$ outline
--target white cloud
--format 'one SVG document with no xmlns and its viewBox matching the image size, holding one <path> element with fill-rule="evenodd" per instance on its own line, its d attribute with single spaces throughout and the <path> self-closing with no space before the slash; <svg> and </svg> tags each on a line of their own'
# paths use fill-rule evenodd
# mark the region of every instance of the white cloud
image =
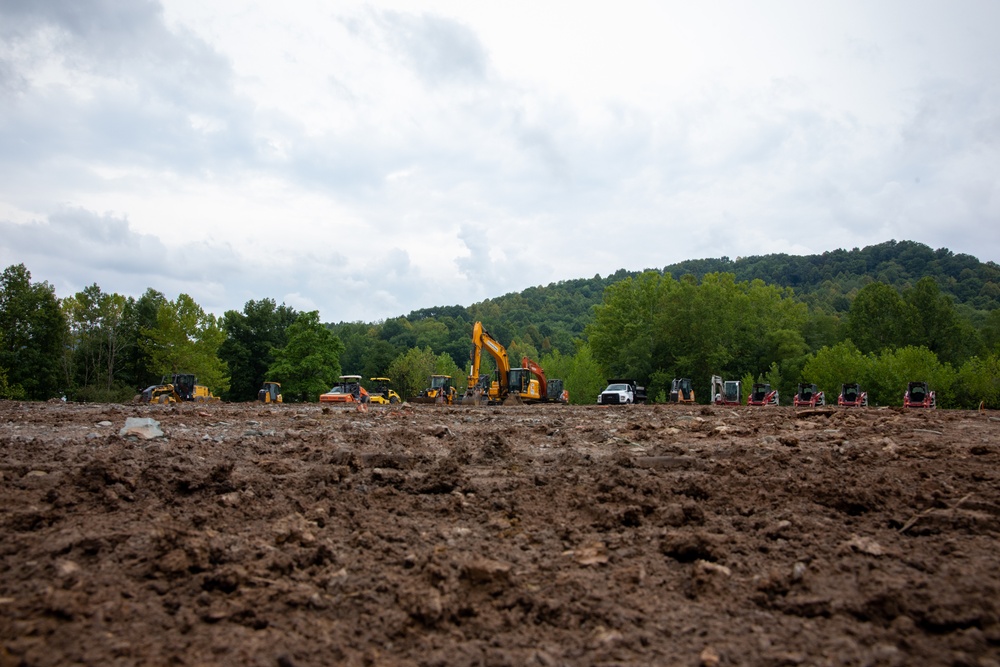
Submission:
<svg viewBox="0 0 1000 667">
<path fill-rule="evenodd" d="M 440 0 L 329 3 L 301 0 L 285 5 L 177 0 L 126 2 L 88 0 L 78 3 L 0 2 L 0 261 L 21 262 L 64 296 L 96 281 L 105 291 L 189 293 L 210 310 L 240 309 L 249 299 L 274 298 L 300 310 L 319 310 L 324 321 L 383 319 L 424 307 L 473 301 L 551 281 L 664 265 L 689 258 L 814 252 L 908 239 L 1000 261 L 996 164 L 1000 161 L 1000 49 L 989 28 L 1000 20 L 1000 5 L 984 0 L 946 7 L 936 2 L 715 3 L 711 6 L 638 0 L 590 5 L 514 1 L 496 6 Z"/>
</svg>

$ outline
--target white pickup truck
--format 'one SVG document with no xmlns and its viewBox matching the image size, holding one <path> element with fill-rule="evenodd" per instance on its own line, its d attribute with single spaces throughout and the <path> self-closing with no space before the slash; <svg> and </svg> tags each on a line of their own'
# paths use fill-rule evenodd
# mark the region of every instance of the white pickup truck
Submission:
<svg viewBox="0 0 1000 667">
<path fill-rule="evenodd" d="M 646 399 L 645 387 L 637 386 L 635 381 L 630 379 L 610 379 L 608 385 L 597 398 L 597 404 L 606 405 L 614 405 L 640 403 L 645 403 Z"/>
</svg>

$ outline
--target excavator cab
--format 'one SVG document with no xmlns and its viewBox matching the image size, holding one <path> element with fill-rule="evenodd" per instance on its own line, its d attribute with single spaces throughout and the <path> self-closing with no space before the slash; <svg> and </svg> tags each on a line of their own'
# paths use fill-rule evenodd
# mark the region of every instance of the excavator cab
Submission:
<svg viewBox="0 0 1000 667">
<path fill-rule="evenodd" d="M 716 405 L 740 406 L 742 402 L 741 387 L 741 381 L 737 380 L 729 380 L 723 381 L 721 376 L 714 375 L 711 379 L 711 400 Z"/>
<path fill-rule="evenodd" d="M 538 379 L 532 379 L 532 371 L 528 368 L 511 368 L 508 373 L 508 394 L 507 398 L 512 402 L 516 402 L 524 400 L 529 401 L 538 401 L 541 397 Z"/>
</svg>

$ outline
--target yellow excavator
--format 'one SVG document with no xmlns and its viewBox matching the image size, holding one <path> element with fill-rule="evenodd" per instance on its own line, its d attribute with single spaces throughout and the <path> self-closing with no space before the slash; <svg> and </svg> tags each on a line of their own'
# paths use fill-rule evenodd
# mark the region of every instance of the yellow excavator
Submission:
<svg viewBox="0 0 1000 667">
<path fill-rule="evenodd" d="M 538 401 L 541 397 L 538 379 L 531 378 L 532 372 L 529 368 L 511 368 L 506 348 L 482 327 L 482 323 L 478 321 L 474 325 L 472 337 L 471 367 L 466 392 L 462 400 L 463 404 L 476 405 L 518 404 L 527 401 Z M 484 348 L 496 363 L 496 379 L 491 380 L 488 375 L 480 374 L 482 353 Z"/>
</svg>

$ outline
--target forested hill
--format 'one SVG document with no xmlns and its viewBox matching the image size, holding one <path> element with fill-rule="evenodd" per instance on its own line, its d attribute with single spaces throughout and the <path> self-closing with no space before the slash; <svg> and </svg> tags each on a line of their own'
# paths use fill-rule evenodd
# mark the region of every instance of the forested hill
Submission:
<svg viewBox="0 0 1000 667">
<path fill-rule="evenodd" d="M 818 255 L 797 256 L 785 254 L 743 257 L 732 261 L 728 258 L 690 260 L 664 267 L 663 272 L 670 272 L 676 279 L 688 273 L 699 279 L 709 273 L 723 272 L 734 274 L 738 282 L 759 279 L 767 283 L 793 288 L 798 295 L 824 309 L 846 310 L 852 293 L 870 282 L 878 281 L 900 288 L 911 287 L 918 279 L 928 276 L 935 278 L 941 290 L 954 298 L 956 303 L 977 310 L 989 311 L 1000 306 L 1000 266 L 993 262 L 984 263 L 970 255 L 953 253 L 947 249 L 934 250 L 923 244 L 910 241 L 890 241 L 861 249 L 828 251 Z"/>
<path fill-rule="evenodd" d="M 971 320 L 1000 306 L 1000 266 L 993 262 L 983 263 L 973 256 L 954 253 L 945 248 L 934 250 L 919 242 L 894 240 L 860 249 L 830 251 L 815 255 L 797 256 L 787 254 L 691 260 L 657 269 L 678 279 L 689 274 L 700 280 L 705 274 L 721 272 L 734 274 L 739 282 L 759 279 L 769 284 L 793 288 L 795 294 L 817 311 L 832 314 L 845 313 L 858 289 L 871 282 L 882 282 L 903 290 L 925 276 L 934 277 L 943 293 L 952 297 L 963 315 Z M 573 339 L 583 334 L 584 328 L 592 319 L 593 307 L 601 302 L 605 287 L 640 272 L 621 269 L 612 275 L 563 281 L 485 300 L 468 307 L 454 306 L 416 310 L 400 320 L 415 324 L 429 319 L 451 330 L 455 326 L 467 331 L 470 323 L 480 319 L 500 341 L 525 340 L 540 351 L 552 348 L 568 354 L 573 351 Z"/>
</svg>

